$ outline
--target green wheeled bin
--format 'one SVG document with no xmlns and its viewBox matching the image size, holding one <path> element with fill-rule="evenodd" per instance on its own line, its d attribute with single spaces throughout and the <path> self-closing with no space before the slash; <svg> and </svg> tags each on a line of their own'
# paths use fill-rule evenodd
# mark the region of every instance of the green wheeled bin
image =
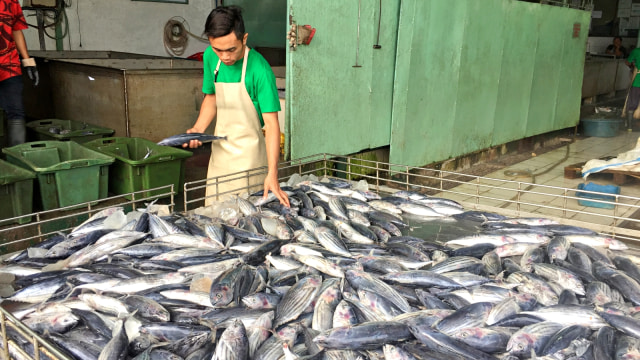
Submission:
<svg viewBox="0 0 640 360">
<path fill-rule="evenodd" d="M 173 184 L 176 192 L 180 192 L 184 184 L 185 168 L 185 160 L 193 154 L 189 151 L 160 145 L 142 138 L 114 137 L 98 139 L 82 144 L 84 146 L 110 156 L 116 159 L 110 170 L 109 191 L 114 194 L 120 195 L 169 185 Z M 138 196 L 146 197 L 169 193 L 168 189 L 141 192 Z M 125 197 L 131 200 L 131 195 Z"/>
<path fill-rule="evenodd" d="M 7 225 L 11 223 L 25 224 L 31 221 L 31 216 L 21 217 L 10 221 L 5 219 L 15 218 L 19 216 L 31 214 L 32 210 L 33 186 L 33 180 L 36 176 L 34 173 L 5 161 L 0 160 L 0 205 L 0 226 Z"/>
<path fill-rule="evenodd" d="M 112 136 L 115 131 L 112 129 L 102 127 L 79 121 L 54 119 L 46 119 L 28 122 L 26 125 L 28 132 L 28 139 L 31 141 L 47 141 L 52 140 L 67 141 L 71 140 L 78 143 L 82 143 L 103 137 Z"/>
<path fill-rule="evenodd" d="M 3 149 L 8 161 L 14 164 L 36 173 L 37 179 L 35 189 L 41 201 L 42 210 L 49 210 L 97 200 L 108 197 L 108 185 L 109 165 L 113 163 L 115 159 L 102 153 L 87 148 L 73 141 L 43 141 L 26 143 Z"/>
</svg>

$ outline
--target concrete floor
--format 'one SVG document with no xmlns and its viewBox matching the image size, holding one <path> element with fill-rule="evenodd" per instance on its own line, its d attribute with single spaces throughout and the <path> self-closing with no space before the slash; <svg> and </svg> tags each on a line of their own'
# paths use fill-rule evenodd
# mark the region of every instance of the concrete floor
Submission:
<svg viewBox="0 0 640 360">
<path fill-rule="evenodd" d="M 593 159 L 616 155 L 634 148 L 640 136 L 640 132 L 631 132 L 624 130 L 614 137 L 582 137 L 554 150 L 539 155 L 490 173 L 482 177 L 448 190 L 437 195 L 458 201 L 469 207 L 481 209 L 505 211 L 514 216 L 543 216 L 575 221 L 577 225 L 599 225 L 598 229 L 605 231 L 618 227 L 624 227 L 630 229 L 640 229 L 640 199 L 640 180 L 627 176 L 626 183 L 620 186 L 620 194 L 616 199 L 617 205 L 612 209 L 606 209 L 581 205 L 575 195 L 575 191 L 580 183 L 592 182 L 599 185 L 614 185 L 612 174 L 591 174 L 586 181 L 581 178 L 565 178 L 564 167 Z"/>
</svg>

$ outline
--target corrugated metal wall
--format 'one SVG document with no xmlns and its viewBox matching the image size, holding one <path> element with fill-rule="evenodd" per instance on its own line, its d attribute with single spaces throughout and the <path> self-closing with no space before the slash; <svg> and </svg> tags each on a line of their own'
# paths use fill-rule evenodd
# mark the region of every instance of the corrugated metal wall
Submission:
<svg viewBox="0 0 640 360">
<path fill-rule="evenodd" d="M 580 96 L 586 42 L 590 16 L 589 12 L 510 0 L 405 0 L 383 1 L 381 42 L 382 50 L 372 50 L 376 35 L 378 0 L 362 0 L 360 52 L 361 68 L 353 68 L 356 44 L 357 0 L 289 0 L 290 13 L 299 24 L 312 24 L 319 30 L 311 45 L 288 53 L 287 106 L 291 159 L 322 152 L 345 154 L 390 144 L 390 162 L 419 166 L 533 135 L 573 126 L 579 121 Z M 581 27 L 577 37 L 573 37 L 575 23 Z"/>
</svg>

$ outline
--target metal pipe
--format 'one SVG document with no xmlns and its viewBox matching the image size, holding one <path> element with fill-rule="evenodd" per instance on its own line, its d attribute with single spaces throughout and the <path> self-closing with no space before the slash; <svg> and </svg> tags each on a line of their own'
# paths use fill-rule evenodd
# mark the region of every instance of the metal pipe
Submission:
<svg viewBox="0 0 640 360">
<path fill-rule="evenodd" d="M 131 136 L 130 129 L 130 117 L 129 108 L 128 97 L 127 76 L 126 70 L 127 69 L 123 70 L 123 94 L 124 98 L 125 124 L 126 137 L 130 137 Z"/>
</svg>

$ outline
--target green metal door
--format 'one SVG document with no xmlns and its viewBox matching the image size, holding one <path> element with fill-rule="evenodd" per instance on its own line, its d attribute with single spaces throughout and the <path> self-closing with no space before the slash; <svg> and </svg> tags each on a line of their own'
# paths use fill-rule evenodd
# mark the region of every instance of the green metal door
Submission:
<svg viewBox="0 0 640 360">
<path fill-rule="evenodd" d="M 402 0 L 400 15 L 390 153 L 391 163 L 419 166 L 461 155 L 526 137 L 572 126 L 578 124 L 584 59 L 590 15 L 588 11 L 510 0 Z"/>
<path fill-rule="evenodd" d="M 286 101 L 286 124 L 287 156 L 293 159 L 324 152 L 339 154 L 350 154 L 361 150 L 388 145 L 390 138 L 394 75 L 400 0 L 288 0 L 289 24 L 310 25 L 316 29 L 316 34 L 310 44 L 287 49 Z M 379 19 L 380 23 L 380 49 L 374 49 L 377 39 Z M 359 38 L 358 42 L 358 10 L 360 6 Z M 382 17 L 378 19 L 380 6 L 382 6 Z"/>
</svg>

